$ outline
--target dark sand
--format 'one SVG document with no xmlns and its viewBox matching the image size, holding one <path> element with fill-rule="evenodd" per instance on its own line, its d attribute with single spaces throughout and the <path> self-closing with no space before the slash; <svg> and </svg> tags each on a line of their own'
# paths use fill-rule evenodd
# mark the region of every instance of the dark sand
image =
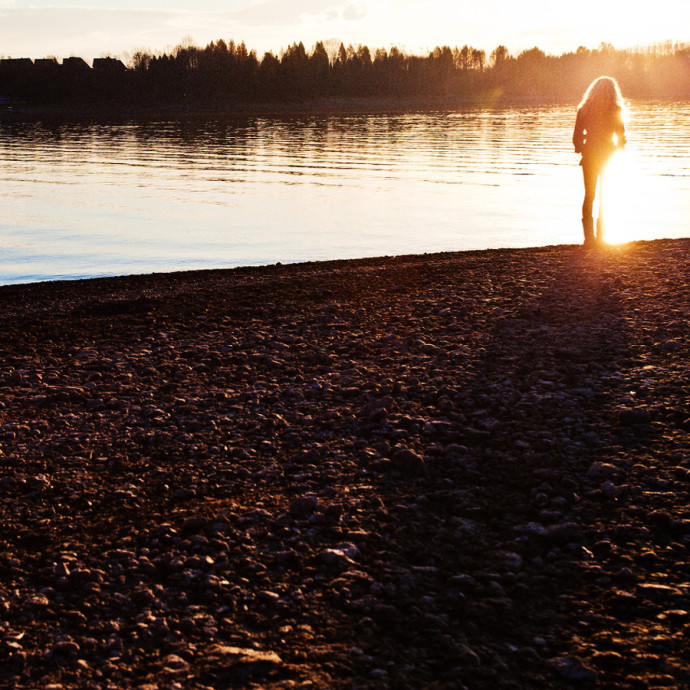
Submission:
<svg viewBox="0 0 690 690">
<path fill-rule="evenodd" d="M 589 251 L 574 247 L 460 253 L 0 287 L 0 686 L 9 687 L 108 687 L 637 688 L 690 686 L 690 472 L 689 239 Z"/>
</svg>

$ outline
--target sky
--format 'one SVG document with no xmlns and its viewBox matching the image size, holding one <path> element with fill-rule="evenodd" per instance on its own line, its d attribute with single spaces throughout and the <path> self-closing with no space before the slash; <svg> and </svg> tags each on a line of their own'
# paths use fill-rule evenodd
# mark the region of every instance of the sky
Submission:
<svg viewBox="0 0 690 690">
<path fill-rule="evenodd" d="M 497 45 L 505 45 L 512 55 L 536 46 L 555 56 L 581 47 L 595 48 L 604 42 L 623 48 L 670 40 L 690 42 L 690 0 L 656 0 L 653 4 L 603 0 L 578 0 L 572 4 L 550 0 L 194 0 L 92 0 L 0 0 L 0 57 L 83 57 L 88 61 L 101 56 L 120 57 L 126 61 L 138 49 L 153 53 L 167 52 L 185 41 L 201 46 L 218 39 L 243 41 L 261 57 L 266 50 L 276 53 L 301 40 L 309 51 L 317 41 L 341 41 L 348 45 L 366 45 L 371 49 L 397 47 L 414 54 L 425 54 L 438 45 L 454 47 L 467 44 L 490 53 Z"/>
</svg>

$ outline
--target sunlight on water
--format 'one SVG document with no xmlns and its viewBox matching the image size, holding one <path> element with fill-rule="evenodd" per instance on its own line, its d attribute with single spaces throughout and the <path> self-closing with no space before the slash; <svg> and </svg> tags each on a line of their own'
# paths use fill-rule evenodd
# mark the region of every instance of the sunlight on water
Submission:
<svg viewBox="0 0 690 690">
<path fill-rule="evenodd" d="M 571 144 L 574 106 L 525 106 L 408 113 L 219 118 L 211 119 L 35 122 L 18 118 L 0 119 L 0 206 L 0 283 L 228 266 L 473 249 L 581 243 L 582 176 Z M 690 147 L 690 104 L 637 103 L 632 105 L 627 151 L 614 162 L 608 193 L 610 210 L 607 237 L 611 242 L 687 236 L 690 213 L 690 173 L 686 152 Z"/>
<path fill-rule="evenodd" d="M 629 112 L 627 149 L 614 155 L 607 177 L 607 241 L 614 244 L 665 237 L 687 237 L 690 233 L 688 222 L 690 215 L 690 164 L 684 152 L 690 147 L 690 104 L 666 104 L 640 104 Z"/>
</svg>

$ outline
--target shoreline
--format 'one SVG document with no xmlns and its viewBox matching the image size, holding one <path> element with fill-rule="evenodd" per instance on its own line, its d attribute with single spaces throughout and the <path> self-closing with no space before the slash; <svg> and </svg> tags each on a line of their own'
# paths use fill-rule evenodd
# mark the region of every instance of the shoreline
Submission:
<svg viewBox="0 0 690 690">
<path fill-rule="evenodd" d="M 452 260 L 475 255 L 499 255 L 503 253 L 519 252 L 536 253 L 555 250 L 571 251 L 584 250 L 581 244 L 555 244 L 550 245 L 527 247 L 500 247 L 481 249 L 469 249 L 403 254 L 380 255 L 341 259 L 313 259 L 290 261 L 279 261 L 263 264 L 244 264 L 229 266 L 213 266 L 205 268 L 186 268 L 136 273 L 112 274 L 75 277 L 52 277 L 22 282 L 0 283 L 0 291 L 11 288 L 23 289 L 34 286 L 55 285 L 66 283 L 85 283 L 91 281 L 154 281 L 158 279 L 173 280 L 177 276 L 183 281 L 186 275 L 189 279 L 200 278 L 207 274 L 220 274 L 238 272 L 256 272 L 286 269 L 326 271 L 330 268 L 341 268 L 346 265 L 350 265 L 354 268 L 373 264 L 400 263 L 422 261 Z M 619 251 L 629 247 L 657 242 L 683 242 L 686 238 L 661 238 L 652 240 L 636 240 L 615 245 L 609 245 L 594 251 L 605 252 Z"/>
<path fill-rule="evenodd" d="M 0 485 L 0 536 L 2 685 L 88 687 L 170 684 L 205 687 L 418 688 L 601 687 L 688 686 L 690 595 L 684 568 L 690 546 L 690 344 L 688 336 L 690 239 L 637 242 L 596 251 L 565 245 L 216 269 L 0 286 L 0 453 L 5 469 Z"/>
<path fill-rule="evenodd" d="M 128 280 L 178 276 L 184 278 L 187 273 L 190 278 L 208 273 L 212 274 L 239 271 L 259 271 L 290 268 L 326 270 L 331 267 L 337 268 L 349 263 L 354 266 L 375 263 L 433 260 L 479 254 L 507 252 L 537 252 L 542 250 L 578 248 L 582 245 L 560 244 L 530 247 L 502 247 L 482 249 L 452 250 L 393 255 L 368 256 L 342 259 L 313 259 L 290 261 L 279 261 L 263 264 L 243 264 L 231 266 L 214 266 L 206 268 L 184 268 L 176 270 L 167 270 L 136 273 L 74 277 L 53 277 L 23 282 L 0 283 L 0 290 L 12 287 L 20 288 L 39 285 L 92 281 Z M 672 239 L 663 239 L 657 241 L 676 241 Z M 610 249 L 615 249 L 618 245 L 612 245 Z"/>
</svg>

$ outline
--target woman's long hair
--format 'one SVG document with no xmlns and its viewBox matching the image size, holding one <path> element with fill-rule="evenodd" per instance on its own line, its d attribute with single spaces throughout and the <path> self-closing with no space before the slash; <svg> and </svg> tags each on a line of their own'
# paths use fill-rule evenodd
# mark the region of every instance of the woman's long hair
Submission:
<svg viewBox="0 0 690 690">
<path fill-rule="evenodd" d="M 624 103 L 619 86 L 615 79 L 610 77 L 602 76 L 593 81 L 586 91 L 578 108 L 582 115 L 588 117 L 592 116 L 596 117 L 622 111 L 624 110 Z"/>
</svg>

